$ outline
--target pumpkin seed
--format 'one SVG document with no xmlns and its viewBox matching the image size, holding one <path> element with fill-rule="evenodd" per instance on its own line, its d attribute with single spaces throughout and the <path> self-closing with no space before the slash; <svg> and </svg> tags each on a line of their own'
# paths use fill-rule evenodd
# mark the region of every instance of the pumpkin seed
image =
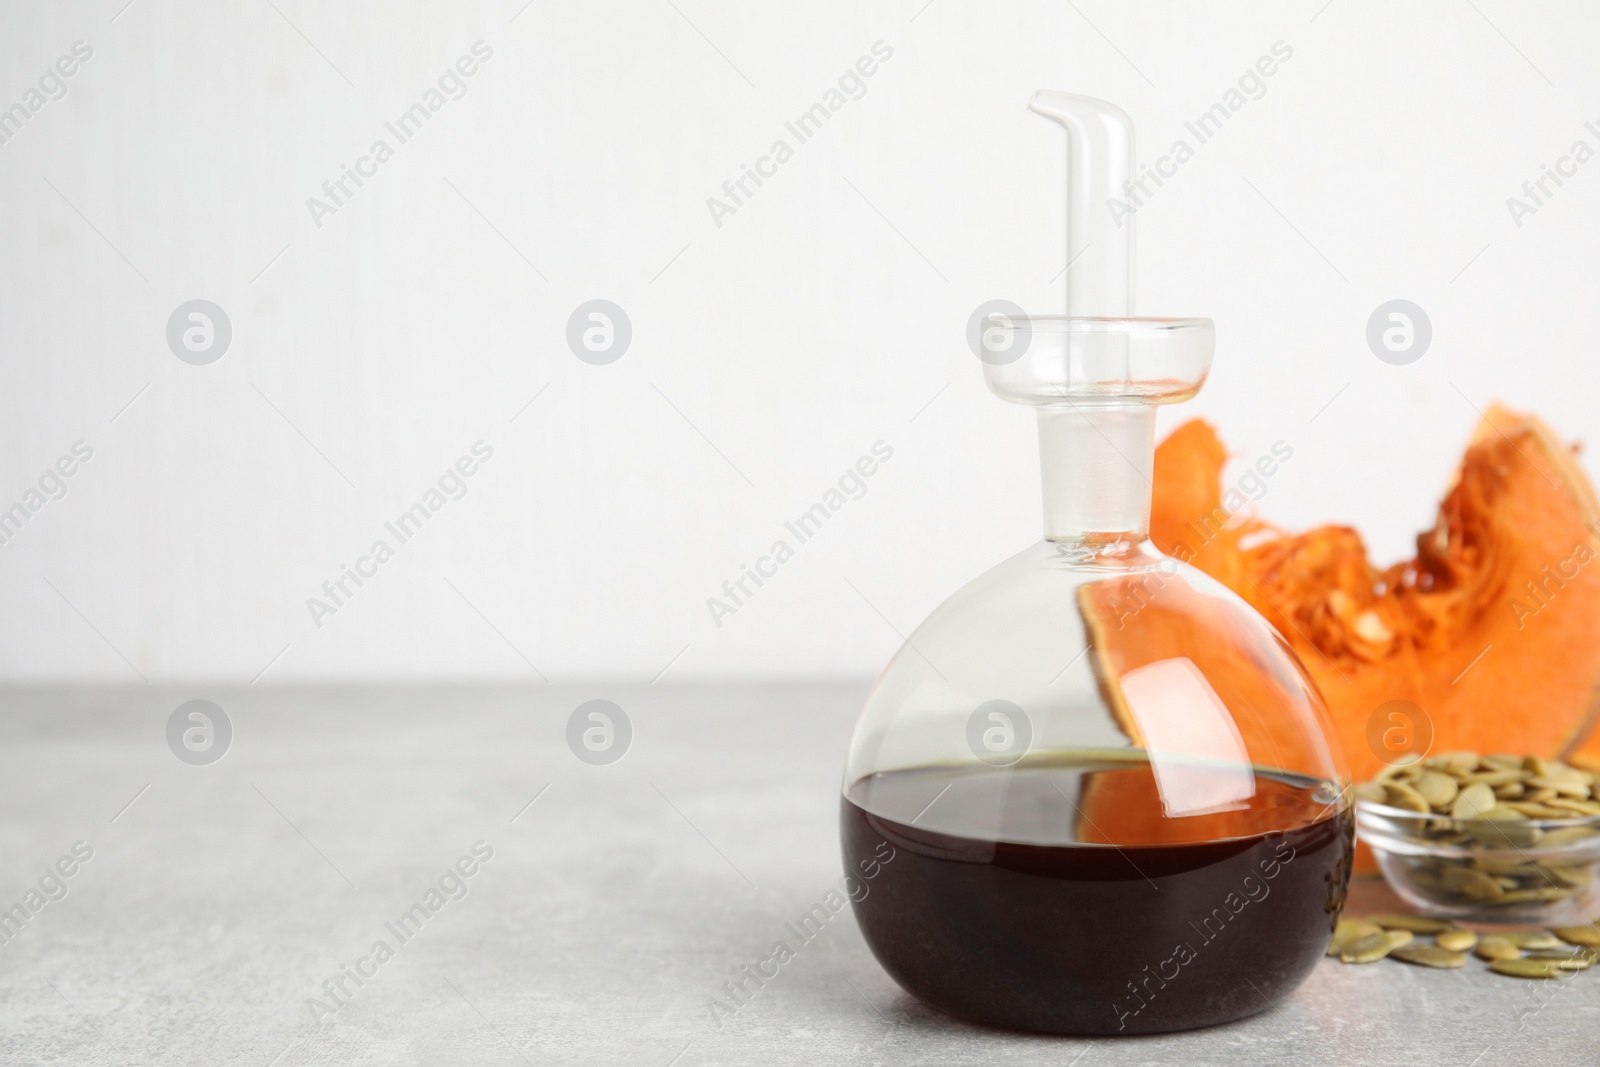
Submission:
<svg viewBox="0 0 1600 1067">
<path fill-rule="evenodd" d="M 1496 806 L 1496 799 L 1490 786 L 1477 782 L 1462 789 L 1451 805 L 1450 814 L 1457 819 L 1474 819 Z"/>
<path fill-rule="evenodd" d="M 1473 773 L 1466 776 L 1463 781 L 1467 784 L 1483 784 L 1490 787 L 1494 787 L 1523 782 L 1526 776 L 1524 771 L 1518 770 L 1499 770 Z"/>
<path fill-rule="evenodd" d="M 1558 967 L 1567 972 L 1575 972 L 1585 970 L 1594 965 L 1595 959 L 1580 953 L 1574 954 L 1553 950 L 1544 950 L 1528 953 L 1524 958 L 1555 963 Z"/>
<path fill-rule="evenodd" d="M 1553 935 L 1544 931 L 1518 932 L 1501 932 L 1498 937 L 1519 948 L 1527 950 L 1534 950 L 1551 949 L 1560 947 L 1560 941 Z"/>
<path fill-rule="evenodd" d="M 1583 926 L 1554 928 L 1552 932 L 1555 936 L 1570 944 L 1596 948 L 1600 948 L 1600 928 L 1593 924 Z"/>
<path fill-rule="evenodd" d="M 1338 956 L 1353 942 L 1362 938 L 1382 933 L 1382 928 L 1376 924 L 1366 920 L 1341 918 L 1338 922 L 1326 954 L 1330 956 Z"/>
<path fill-rule="evenodd" d="M 1520 889 L 1505 892 L 1493 902 L 1499 905 L 1506 905 L 1529 902 L 1547 902 L 1568 899 L 1572 894 L 1572 889 L 1565 887 L 1542 886 L 1544 887 Z"/>
<path fill-rule="evenodd" d="M 1478 818 L 1463 821 L 1462 827 L 1478 843 L 1489 848 L 1500 849 L 1522 849 L 1537 843 L 1543 832 L 1519 813 L 1516 820 Z"/>
<path fill-rule="evenodd" d="M 1459 952 L 1433 945 L 1414 943 L 1396 947 L 1390 951 L 1390 957 L 1409 963 L 1441 969 L 1459 968 L 1465 964 L 1467 958 Z"/>
<path fill-rule="evenodd" d="M 1583 841 L 1595 836 L 1596 829 L 1585 826 L 1559 827 L 1546 832 L 1542 842 L 1548 847 L 1561 847 Z"/>
<path fill-rule="evenodd" d="M 1436 944 L 1442 948 L 1458 953 L 1473 949 L 1480 939 L 1477 933 L 1469 929 L 1457 928 L 1439 932 L 1435 938 Z M 1596 930 L 1597 935 L 1600 935 L 1600 930 Z"/>
<path fill-rule="evenodd" d="M 1490 970 L 1500 974 L 1526 978 L 1548 978 L 1560 976 L 1564 971 L 1560 961 L 1522 958 L 1494 959 L 1490 964 Z"/>
<path fill-rule="evenodd" d="M 1487 961 L 1517 959 L 1521 954 L 1519 948 L 1505 937 L 1497 935 L 1489 935 L 1482 938 L 1475 947 L 1475 954 Z"/>
<path fill-rule="evenodd" d="M 1468 867 L 1445 867 L 1440 873 L 1440 881 L 1446 888 L 1474 900 L 1494 900 L 1504 895 L 1504 889 L 1495 878 L 1481 871 Z"/>
<path fill-rule="evenodd" d="M 1389 781 L 1385 786 L 1388 802 L 1391 806 L 1423 814 L 1431 814 L 1432 809 L 1427 800 L 1413 787 L 1401 781 Z"/>
<path fill-rule="evenodd" d="M 1511 800 L 1503 806 L 1530 818 L 1543 819 L 1562 819 L 1574 817 L 1572 812 L 1555 806 L 1553 802 L 1549 805 L 1541 803 Z"/>
<path fill-rule="evenodd" d="M 1576 799 L 1588 799 L 1590 792 L 1590 786 L 1580 778 L 1564 776 L 1559 777 L 1549 776 L 1540 776 L 1528 779 L 1528 783 L 1534 786 L 1552 790 L 1562 795 Z"/>
<path fill-rule="evenodd" d="M 1365 921 L 1372 923 L 1386 930 L 1426 934 L 1435 934 L 1452 929 L 1451 923 L 1407 913 L 1382 913 L 1368 916 Z"/>
<path fill-rule="evenodd" d="M 1558 883 L 1578 888 L 1586 887 L 1593 881 L 1593 871 L 1587 867 L 1573 867 L 1547 866 L 1539 869 L 1542 875 Z"/>
<path fill-rule="evenodd" d="M 1387 956 L 1392 949 L 1399 946 L 1392 943 L 1385 932 L 1362 937 L 1348 944 L 1341 952 L 1339 957 L 1342 963 L 1368 963 L 1377 961 Z"/>
<path fill-rule="evenodd" d="M 1555 797 L 1545 802 L 1548 807 L 1575 813 L 1581 816 L 1600 815 L 1600 804 L 1592 801 L 1575 799 L 1567 797 Z M 1571 818 L 1569 814 L 1556 817 Z"/>
<path fill-rule="evenodd" d="M 1545 761 L 1537 755 L 1530 754 L 1523 759 L 1521 768 L 1535 776 L 1542 776 L 1548 774 L 1549 768 Z"/>
<path fill-rule="evenodd" d="M 1529 817 L 1511 805 L 1497 803 L 1480 815 L 1481 819 L 1492 821 L 1511 822 L 1525 822 Z"/>
<path fill-rule="evenodd" d="M 1459 787 L 1454 779 L 1445 774 L 1430 771 L 1419 777 L 1415 789 L 1432 808 L 1446 808 L 1459 793 Z"/>
</svg>

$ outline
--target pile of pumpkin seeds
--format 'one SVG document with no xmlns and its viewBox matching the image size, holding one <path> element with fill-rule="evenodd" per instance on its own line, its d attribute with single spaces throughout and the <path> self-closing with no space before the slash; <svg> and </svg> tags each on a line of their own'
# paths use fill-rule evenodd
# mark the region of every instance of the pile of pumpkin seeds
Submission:
<svg viewBox="0 0 1600 1067">
<path fill-rule="evenodd" d="M 1371 963 L 1388 957 L 1417 965 L 1443 969 L 1463 968 L 1469 951 L 1488 962 L 1490 972 L 1521 978 L 1552 978 L 1588 968 L 1600 961 L 1600 923 L 1531 932 L 1507 932 L 1485 935 L 1443 921 L 1399 913 L 1374 915 L 1363 919 L 1340 919 L 1327 954 L 1349 964 Z M 1432 936 L 1432 944 L 1421 941 L 1419 937 Z"/>
<path fill-rule="evenodd" d="M 1392 857 L 1416 887 L 1440 903 L 1517 912 L 1587 894 L 1594 879 L 1594 860 L 1580 855 L 1567 862 L 1546 862 L 1546 852 L 1600 845 L 1600 786 L 1595 774 L 1540 756 L 1487 755 L 1465 752 L 1444 752 L 1412 764 L 1388 767 L 1373 780 L 1355 787 L 1359 798 L 1420 816 L 1403 822 L 1409 837 L 1445 848 L 1440 856 Z"/>
</svg>

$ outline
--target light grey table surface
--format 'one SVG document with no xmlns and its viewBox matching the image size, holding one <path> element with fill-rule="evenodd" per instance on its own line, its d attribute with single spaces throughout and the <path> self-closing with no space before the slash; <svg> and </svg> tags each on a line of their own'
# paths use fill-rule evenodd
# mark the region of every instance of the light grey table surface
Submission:
<svg viewBox="0 0 1600 1067">
<path fill-rule="evenodd" d="M 844 751 L 864 686 L 352 688 L 213 690 L 5 690 L 0 701 L 0 910 L 18 902 L 79 841 L 94 852 L 0 951 L 0 1056 L 5 1064 L 647 1064 L 1220 1064 L 1589 1065 L 1600 1063 L 1600 973 L 1555 986 L 1491 976 L 1475 961 L 1462 971 L 1323 963 L 1296 993 L 1266 1013 L 1230 1026 L 1170 1036 L 1089 1041 L 989 1031 L 939 1016 L 902 993 L 871 957 L 847 908 L 735 1014 L 715 1021 L 707 1005 L 841 879 L 836 816 Z M 627 710 L 635 733 L 627 756 L 611 766 L 584 765 L 565 746 L 565 721 L 579 702 L 606 697 Z M 235 733 L 226 757 L 206 767 L 179 762 L 164 739 L 171 711 L 190 698 L 209 698 L 226 710 Z M 494 854 L 403 944 L 387 928 L 481 840 Z M 335 1014 L 314 1018 L 307 1001 L 382 938 L 397 948 Z M 1384 906 L 1383 889 L 1360 886 L 1358 906 Z"/>
</svg>

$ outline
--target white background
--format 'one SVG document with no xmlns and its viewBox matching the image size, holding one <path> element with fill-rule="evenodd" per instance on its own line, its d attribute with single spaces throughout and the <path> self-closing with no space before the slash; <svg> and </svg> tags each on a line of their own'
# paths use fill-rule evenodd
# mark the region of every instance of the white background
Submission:
<svg viewBox="0 0 1600 1067">
<path fill-rule="evenodd" d="M 711 678 L 869 675 L 953 588 L 1040 535 L 1033 419 L 987 395 L 962 330 L 978 303 L 1001 296 L 1038 312 L 1060 309 L 1064 151 L 1059 129 L 1023 110 L 1038 87 L 1104 96 L 1132 114 L 1146 160 L 1163 150 L 1281 39 L 1294 55 L 1139 215 L 1139 312 L 1213 316 L 1220 337 L 1214 377 L 1196 403 L 1162 412 L 1162 431 L 1204 414 L 1246 460 L 1281 439 L 1295 449 L 1259 508 L 1291 529 L 1329 520 L 1358 525 L 1381 563 L 1410 554 L 1481 408 L 1496 398 L 1541 412 L 1569 439 L 1595 438 L 1597 161 L 1517 229 L 1505 202 L 1600 119 L 1600 10 L 1578 2 L 964 3 L 953 0 L 785 5 L 684 0 L 328 5 L 302 0 L 107 3 L 0 7 L 0 108 L 12 104 L 80 38 L 95 55 L 0 154 L 0 508 L 15 502 L 79 438 L 95 456 L 0 552 L 0 678 L 126 682 L 402 678 Z M 316 628 L 305 603 L 479 438 L 495 458 L 337 614 Z M 705 602 L 881 438 L 895 457 L 746 607 L 714 627 Z M 305 205 L 480 38 L 495 50 L 468 86 L 319 230 Z M 705 203 L 881 39 L 894 58 L 736 214 L 715 225 Z M 1416 301 L 1433 319 L 1433 347 L 1410 367 L 1379 363 L 1363 338 L 1372 309 L 1393 297 Z M 195 297 L 221 304 L 234 325 L 231 349 L 210 367 L 182 364 L 165 345 L 167 316 Z M 620 362 L 590 367 L 565 347 L 566 318 L 593 297 L 625 307 L 635 338 Z"/>
</svg>

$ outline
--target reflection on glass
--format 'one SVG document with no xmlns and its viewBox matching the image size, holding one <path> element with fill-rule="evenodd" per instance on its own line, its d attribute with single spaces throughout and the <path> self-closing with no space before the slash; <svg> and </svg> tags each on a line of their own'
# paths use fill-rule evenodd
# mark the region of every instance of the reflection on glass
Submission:
<svg viewBox="0 0 1600 1067">
<path fill-rule="evenodd" d="M 1165 659 L 1133 669 L 1119 679 L 1122 691 L 1145 739 L 1163 808 L 1168 818 L 1239 809 L 1255 794 L 1255 777 L 1241 733 L 1218 694 L 1190 658 Z"/>
</svg>

